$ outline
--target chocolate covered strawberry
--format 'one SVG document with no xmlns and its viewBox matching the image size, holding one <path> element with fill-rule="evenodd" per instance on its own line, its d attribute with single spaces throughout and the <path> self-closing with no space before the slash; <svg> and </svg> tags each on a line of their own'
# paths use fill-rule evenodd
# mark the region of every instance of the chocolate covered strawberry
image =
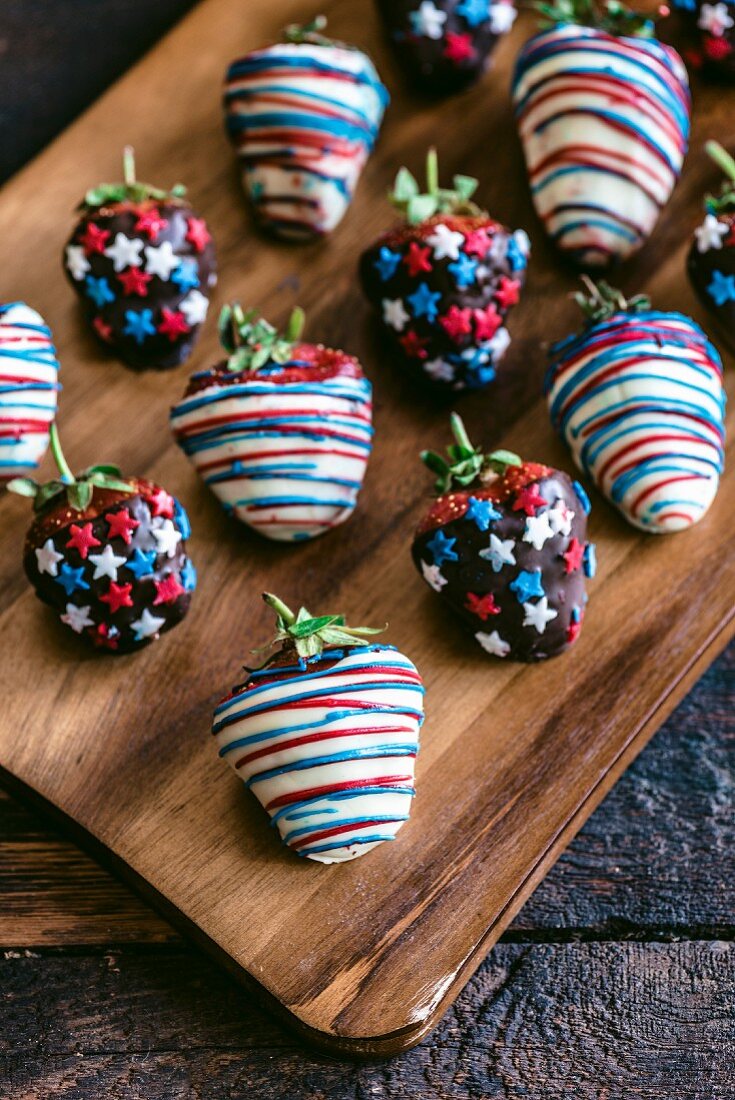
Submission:
<svg viewBox="0 0 735 1100">
<path fill-rule="evenodd" d="M 735 19 L 731 0 L 672 0 L 672 17 L 671 22 L 674 39 L 682 39 L 682 55 L 690 68 L 700 72 L 707 78 L 725 83 L 732 83 L 735 79 Z"/>
<path fill-rule="evenodd" d="M 725 174 L 726 178 L 718 197 L 710 195 L 705 201 L 705 216 L 701 225 L 695 229 L 687 263 L 689 277 L 698 298 L 718 323 L 719 330 L 731 348 L 735 349 L 735 160 L 716 142 L 710 140 L 705 148 Z"/>
<path fill-rule="evenodd" d="M 725 402 L 720 355 L 699 326 L 684 314 L 652 310 L 649 299 L 641 295 L 627 301 L 620 292 L 601 281 L 597 286 L 585 278 L 589 293 L 575 296 L 587 319 L 582 330 L 550 346 L 546 390 L 552 424 L 566 441 L 576 463 L 634 527 L 655 534 L 682 530 L 701 520 L 716 495 L 724 460 Z"/>
<path fill-rule="evenodd" d="M 42 485 L 24 477 L 10 481 L 8 488 L 33 499 L 35 516 L 24 543 L 24 569 L 38 597 L 55 611 L 62 623 L 97 647 L 122 654 L 143 647 L 180 622 L 187 612 L 197 575 L 186 553 L 186 539 L 190 533 L 189 520 L 180 503 L 159 486 L 143 478 L 123 479 L 115 466 L 95 466 L 74 477 L 61 452 L 55 426 L 51 427 L 51 450 L 58 467 L 60 478 Z"/>
<path fill-rule="evenodd" d="M 499 38 L 511 29 L 517 14 L 513 0 L 375 0 L 402 72 L 416 85 L 432 94 L 441 95 L 459 91 L 479 78 L 488 66 L 491 54 Z"/>
<path fill-rule="evenodd" d="M 273 595 L 262 597 L 277 615 L 276 653 L 260 668 L 252 671 L 216 708 L 213 727 L 220 753 L 266 809 L 284 844 L 298 855 L 323 863 L 344 862 L 363 855 L 382 842 L 393 840 L 410 813 L 414 789 L 414 769 L 423 714 L 424 685 L 413 663 L 392 646 L 367 642 L 379 630 L 346 627 L 343 615 L 312 616 L 302 607 L 297 615 Z"/>
<path fill-rule="evenodd" d="M 189 355 L 207 312 L 210 292 L 216 281 L 214 248 L 207 225 L 184 198 L 185 189 L 179 185 L 167 192 L 136 180 L 132 149 L 124 150 L 124 183 L 102 184 L 88 192 L 81 206 L 82 216 L 66 246 L 63 259 L 66 276 L 81 299 L 86 315 L 96 335 L 128 366 L 139 369 L 168 369 L 181 364 Z"/>
<path fill-rule="evenodd" d="M 0 303 L 0 485 L 15 477 L 31 474 L 37 468 L 48 447 L 50 425 L 55 418 L 60 385 L 58 381 L 59 365 L 50 329 L 38 313 L 23 302 Z"/>
<path fill-rule="evenodd" d="M 287 27 L 282 42 L 249 53 L 232 63 L 227 71 L 224 99 L 227 131 L 241 161 L 244 188 L 263 227 L 281 237 L 300 240 L 327 235 L 340 222 L 350 204 L 364 166 L 374 146 L 389 97 L 369 57 L 357 49 L 328 38 L 322 33 L 327 21 L 321 15 L 307 25 Z"/>
<path fill-rule="evenodd" d="M 439 188 L 436 152 L 431 149 L 427 161 L 427 192 L 422 194 L 414 176 L 403 167 L 398 174 L 391 200 L 405 215 L 405 220 L 383 235 L 361 256 L 360 275 L 364 292 L 376 310 L 388 340 L 399 360 L 419 375 L 446 390 L 476 389 L 494 380 L 497 366 L 511 341 L 504 320 L 519 299 L 523 284 L 530 246 L 524 230 L 507 230 L 471 201 L 478 181 L 461 175 L 455 176 L 452 189 Z"/>
<path fill-rule="evenodd" d="M 284 337 L 254 311 L 245 314 L 238 305 L 225 306 L 220 317 L 220 335 L 228 357 L 210 369 L 193 374 L 184 397 L 171 411 L 171 426 L 177 441 L 228 512 L 263 535 L 279 541 L 300 541 L 320 535 L 348 519 L 355 507 L 372 445 L 372 389 L 357 360 L 344 352 L 301 341 L 304 313 L 295 309 Z"/>
<path fill-rule="evenodd" d="M 414 563 L 428 585 L 443 598 L 471 630 L 480 646 L 493 656 L 531 662 L 555 656 L 567 649 L 579 636 L 586 605 L 585 577 L 595 575 L 594 545 L 586 541 L 586 518 L 590 504 L 582 487 L 563 472 L 538 463 L 526 462 L 505 450 L 486 455 L 471 445 L 459 416 L 453 415 L 451 420 L 455 443 L 448 448 L 449 461 L 432 452 L 423 452 L 422 459 L 438 477 L 436 485 L 439 495 L 417 528 L 412 547 Z"/>
<path fill-rule="evenodd" d="M 602 268 L 632 255 L 648 238 L 679 176 L 688 141 L 691 107 L 686 70 L 677 52 L 653 38 L 653 22 L 628 10 L 616 0 L 562 0 L 541 7 L 552 26 L 531 38 L 521 49 L 514 72 L 512 92 L 518 127 L 524 150 L 534 204 L 545 229 L 561 252 L 583 268 Z"/>
</svg>

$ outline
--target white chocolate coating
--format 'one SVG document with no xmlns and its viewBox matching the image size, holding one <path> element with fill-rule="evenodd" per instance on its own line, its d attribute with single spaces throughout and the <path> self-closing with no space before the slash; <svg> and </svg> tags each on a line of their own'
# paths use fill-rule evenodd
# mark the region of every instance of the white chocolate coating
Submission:
<svg viewBox="0 0 735 1100">
<path fill-rule="evenodd" d="M 49 428 L 56 415 L 59 365 L 50 330 L 37 312 L 23 303 L 16 302 L 0 306 L 0 481 L 4 482 L 15 477 L 33 474 L 47 450 L 49 439 Z"/>
</svg>

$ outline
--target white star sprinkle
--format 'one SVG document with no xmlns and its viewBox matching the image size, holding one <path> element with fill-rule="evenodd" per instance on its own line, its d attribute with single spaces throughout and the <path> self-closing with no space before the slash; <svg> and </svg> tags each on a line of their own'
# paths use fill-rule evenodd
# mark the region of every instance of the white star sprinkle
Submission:
<svg viewBox="0 0 735 1100">
<path fill-rule="evenodd" d="M 452 381 L 455 374 L 455 368 L 451 363 L 439 357 L 424 363 L 423 368 L 428 375 L 436 380 L 443 381 Z"/>
<path fill-rule="evenodd" d="M 172 271 L 180 265 L 180 258 L 174 254 L 172 245 L 170 241 L 164 241 L 159 247 L 147 245 L 145 249 L 146 262 L 145 269 L 147 273 L 158 276 L 165 281 L 169 279 Z"/>
<path fill-rule="evenodd" d="M 523 541 L 530 543 L 538 552 L 542 549 L 546 541 L 554 536 L 554 532 L 549 522 L 548 513 L 544 512 L 536 515 L 527 517 L 523 537 Z"/>
<path fill-rule="evenodd" d="M 445 224 L 441 223 L 435 227 L 434 232 L 425 240 L 433 248 L 435 260 L 446 258 L 458 260 L 460 249 L 464 242 L 464 237 L 461 232 L 451 230 Z"/>
<path fill-rule="evenodd" d="M 128 238 L 122 233 L 118 231 L 113 245 L 108 246 L 104 251 L 104 255 L 113 260 L 114 271 L 118 273 L 130 266 L 137 267 L 141 265 L 142 261 L 140 253 L 143 246 L 143 240 Z"/>
<path fill-rule="evenodd" d="M 95 571 L 92 579 L 98 579 L 102 577 L 108 577 L 113 581 L 117 581 L 118 569 L 126 563 L 126 559 L 125 555 L 115 555 L 111 545 L 107 544 L 101 553 L 97 554 L 89 554 L 89 559 L 95 566 Z"/>
<path fill-rule="evenodd" d="M 490 16 L 491 20 L 490 27 L 491 32 L 496 35 L 501 35 L 509 32 L 513 25 L 517 15 L 517 11 L 511 2 L 499 2 L 491 5 L 490 12 Z"/>
<path fill-rule="evenodd" d="M 67 625 L 76 633 L 81 633 L 86 628 L 94 625 L 93 619 L 89 616 L 90 606 L 79 607 L 71 603 L 66 603 L 66 613 L 61 615 L 61 622 Z"/>
<path fill-rule="evenodd" d="M 553 508 L 549 510 L 547 514 L 552 531 L 556 535 L 561 534 L 567 537 L 571 532 L 571 524 L 575 515 L 574 511 L 570 510 L 560 498 L 556 502 Z"/>
<path fill-rule="evenodd" d="M 63 561 L 64 555 L 55 549 L 52 539 L 48 538 L 42 548 L 36 548 L 35 551 L 39 573 L 47 573 L 51 576 L 56 577 L 58 572 L 58 562 Z"/>
<path fill-rule="evenodd" d="M 511 648 L 509 644 L 501 638 L 497 630 L 490 633 L 476 632 L 475 637 L 484 650 L 493 655 L 502 658 L 507 656 Z"/>
<path fill-rule="evenodd" d="M 161 554 L 165 554 L 169 557 L 173 557 L 176 552 L 178 544 L 182 538 L 181 532 L 176 529 L 171 519 L 166 519 L 160 526 L 152 529 L 152 533 L 157 543 L 157 552 Z"/>
<path fill-rule="evenodd" d="M 82 280 L 91 267 L 86 257 L 83 247 L 78 245 L 69 245 L 66 249 L 66 268 L 75 280 Z"/>
<path fill-rule="evenodd" d="M 409 321 L 410 317 L 403 304 L 402 299 L 384 299 L 382 302 L 384 323 L 388 324 L 401 333 Z"/>
<path fill-rule="evenodd" d="M 205 320 L 207 315 L 209 302 L 205 295 L 197 289 L 193 289 L 179 304 L 179 309 L 184 315 L 189 326 L 193 326 L 201 323 Z"/>
<path fill-rule="evenodd" d="M 500 327 L 489 342 L 485 345 L 492 354 L 493 358 L 496 363 L 502 358 L 510 344 L 510 335 L 506 327 Z"/>
<path fill-rule="evenodd" d="M 437 592 L 441 591 L 442 587 L 448 583 L 446 579 L 442 575 L 438 566 L 429 564 L 422 560 L 421 565 L 422 571 L 424 578 L 433 590 Z"/>
<path fill-rule="evenodd" d="M 694 232 L 697 242 L 697 248 L 700 253 L 704 253 L 712 249 L 723 249 L 723 238 L 729 234 L 729 225 L 719 221 L 715 215 L 708 213 L 700 227 L 696 228 Z"/>
<path fill-rule="evenodd" d="M 500 572 L 504 565 L 516 565 L 516 560 L 512 551 L 515 544 L 514 539 L 502 540 L 495 534 L 490 534 L 490 547 L 479 551 L 479 556 L 484 559 L 490 561 L 494 572 Z"/>
<path fill-rule="evenodd" d="M 528 603 L 524 603 L 523 606 L 525 617 L 523 621 L 523 626 L 532 626 L 542 635 L 545 631 L 547 623 L 557 617 L 558 612 L 548 608 L 548 599 L 545 595 L 537 601 L 536 604 Z"/>
<path fill-rule="evenodd" d="M 157 635 L 160 629 L 165 623 L 165 618 L 153 616 L 147 608 L 142 611 L 141 618 L 131 623 L 131 627 L 135 632 L 135 640 L 137 641 Z"/>
<path fill-rule="evenodd" d="M 728 12 L 726 3 L 721 2 L 713 4 L 705 3 L 701 5 L 698 23 L 699 27 L 716 37 L 722 37 L 725 31 L 732 28 L 735 24 Z"/>
<path fill-rule="evenodd" d="M 413 32 L 418 35 L 423 35 L 434 40 L 441 40 L 444 24 L 447 19 L 447 14 L 436 7 L 432 0 L 423 0 L 418 10 L 409 14 Z"/>
</svg>

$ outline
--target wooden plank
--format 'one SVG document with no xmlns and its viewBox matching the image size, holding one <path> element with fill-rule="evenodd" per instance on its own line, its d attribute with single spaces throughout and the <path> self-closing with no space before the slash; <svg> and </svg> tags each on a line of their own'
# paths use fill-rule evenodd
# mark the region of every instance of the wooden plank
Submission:
<svg viewBox="0 0 735 1100">
<path fill-rule="evenodd" d="M 494 74 L 464 98 L 429 107 L 398 93 L 378 153 L 366 171 L 357 206 L 332 240 L 311 249 L 289 250 L 249 234 L 219 116 L 218 83 L 231 52 L 268 40 L 282 21 L 308 14 L 302 2 L 283 3 L 276 19 L 264 0 L 251 0 L 246 28 L 237 0 L 209 0 L 0 195 L 6 284 L 41 307 L 53 325 L 65 367 L 61 425 L 75 464 L 98 458 L 100 438 L 126 469 L 153 476 L 185 499 L 195 528 L 191 550 L 203 580 L 187 625 L 140 659 L 105 662 L 61 645 L 21 578 L 16 556 L 27 514 L 21 501 L 0 502 L 0 611 L 6 644 L 14 656 L 0 756 L 4 767 L 111 848 L 224 962 L 255 979 L 314 1040 L 364 1053 L 399 1050 L 425 1035 L 581 823 L 733 629 L 729 519 L 735 506 L 735 477 L 725 476 L 716 507 L 699 527 L 674 539 L 646 540 L 598 502 L 591 527 L 602 560 L 582 644 L 561 662 L 537 668 L 494 667 L 443 616 L 414 575 L 406 549 L 412 526 L 425 506 L 427 482 L 414 454 L 446 433 L 446 411 L 422 399 L 384 362 L 352 273 L 359 250 L 390 220 L 383 199 L 386 182 L 404 158 L 417 167 L 428 142 L 440 135 L 445 168 L 484 176 L 480 197 L 502 220 L 531 227 L 536 251 L 527 301 L 513 319 L 514 348 L 498 387 L 459 403 L 472 433 L 490 444 L 537 392 L 544 365 L 539 343 L 577 324 L 565 295 L 574 284 L 539 236 L 521 180 L 520 157 L 504 92 L 513 54 L 527 27 L 502 46 Z M 73 205 L 90 181 L 113 174 L 121 135 L 109 119 L 124 119 L 145 176 L 189 182 L 193 201 L 209 218 L 221 251 L 223 297 L 236 292 L 280 320 L 294 300 L 294 275 L 314 333 L 361 355 L 377 384 L 377 444 L 359 517 L 320 545 L 274 548 L 233 529 L 168 441 L 164 410 L 180 389 L 170 376 L 136 376 L 100 359 L 58 274 L 57 259 Z M 400 842 L 339 870 L 308 867 L 277 851 L 261 812 L 214 759 L 207 734 L 212 703 L 237 675 L 237 665 L 270 627 L 257 599 L 266 577 L 269 586 L 318 606 L 341 607 L 364 621 L 392 619 L 391 639 L 413 657 L 426 677 L 430 704 L 418 774 L 421 795 Z M 699 153 L 650 246 L 628 275 L 667 307 L 692 309 L 683 276 L 683 227 L 694 224 L 708 172 Z M 539 403 L 507 432 L 506 442 L 534 457 L 569 466 Z M 329 6 L 335 34 L 369 46 L 390 72 L 366 2 Z M 718 91 L 700 93 L 694 146 L 727 120 Z M 123 703 L 122 678 L 135 674 L 140 710 Z M 211 330 L 194 365 L 215 357 Z M 502 155 L 502 172 L 487 163 L 490 145 Z M 32 700 L 16 687 L 39 679 Z"/>
</svg>

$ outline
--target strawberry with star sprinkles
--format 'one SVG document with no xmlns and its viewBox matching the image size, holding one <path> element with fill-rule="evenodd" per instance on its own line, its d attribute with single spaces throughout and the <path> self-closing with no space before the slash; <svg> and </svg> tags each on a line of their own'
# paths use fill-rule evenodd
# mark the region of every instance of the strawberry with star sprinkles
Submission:
<svg viewBox="0 0 735 1100">
<path fill-rule="evenodd" d="M 689 279 L 700 301 L 717 322 L 720 332 L 731 348 L 735 351 L 735 159 L 716 142 L 712 141 L 706 143 L 706 150 L 726 176 L 718 196 L 708 195 L 705 201 L 705 215 L 703 221 L 695 230 L 687 261 Z"/>
<path fill-rule="evenodd" d="M 579 637 L 587 601 L 585 578 L 595 576 L 595 546 L 585 538 L 589 503 L 585 490 L 565 473 L 539 463 L 524 462 L 512 452 L 498 451 L 486 455 L 471 445 L 461 419 L 454 413 L 450 421 L 455 441 L 448 449 L 448 460 L 433 452 L 422 453 L 423 462 L 437 475 L 436 488 L 439 494 L 417 528 L 412 547 L 413 563 L 430 588 L 442 598 L 472 632 L 477 643 L 492 656 L 527 662 L 537 661 L 563 653 Z"/>
<path fill-rule="evenodd" d="M 390 201 L 405 214 L 405 220 L 381 236 L 360 258 L 360 278 L 366 296 L 375 309 L 396 359 L 416 376 L 446 391 L 481 388 L 491 382 L 511 340 L 505 324 L 508 313 L 520 299 L 531 245 L 523 229 L 513 232 L 503 227 L 472 201 L 478 182 L 472 178 L 456 174 L 450 189 L 440 187 L 436 151 L 431 149 L 427 158 L 427 190 L 423 194 L 414 176 L 403 167 L 397 175 Z"/>
<path fill-rule="evenodd" d="M 189 519 L 180 503 L 159 486 L 143 478 L 123 478 L 116 466 L 94 466 L 74 477 L 61 451 L 55 427 L 51 427 L 51 449 L 60 477 L 43 485 L 28 478 L 16 478 L 7 485 L 10 490 L 33 499 L 35 517 L 24 542 L 24 569 L 38 597 L 53 609 L 64 625 L 99 649 L 120 654 L 140 649 L 180 622 L 187 613 L 197 576 L 185 549 L 190 530 Z"/>
<path fill-rule="evenodd" d="M 101 184 L 88 192 L 80 208 L 83 214 L 65 248 L 63 260 L 66 275 L 81 300 L 86 316 L 95 334 L 124 364 L 137 369 L 166 369 L 175 367 L 187 359 L 207 314 L 210 293 L 216 281 L 214 245 L 207 226 L 184 198 L 185 188 L 179 185 L 166 192 L 136 180 L 133 149 L 124 149 L 124 183 Z"/>
<path fill-rule="evenodd" d="M 731 0 L 671 0 L 671 33 L 667 36 L 681 46 L 682 54 L 690 69 L 715 82 L 726 84 L 735 81 L 735 8 Z"/>
</svg>

